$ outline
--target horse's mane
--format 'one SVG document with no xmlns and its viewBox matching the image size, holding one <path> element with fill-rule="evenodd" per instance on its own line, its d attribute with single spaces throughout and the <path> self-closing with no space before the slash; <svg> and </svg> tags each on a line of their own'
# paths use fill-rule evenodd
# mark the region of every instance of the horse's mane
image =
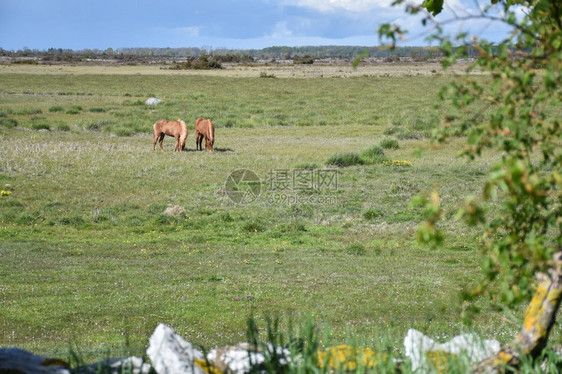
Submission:
<svg viewBox="0 0 562 374">
<path fill-rule="evenodd" d="M 177 122 L 180 123 L 182 130 L 182 135 L 186 134 L 185 135 L 186 138 L 188 133 L 188 132 L 186 123 L 182 120 L 180 119 L 179 118 Z"/>
<path fill-rule="evenodd" d="M 211 120 L 208 120 L 208 136 L 210 141 L 213 142 L 214 142 L 214 131 L 213 126 Z"/>
</svg>

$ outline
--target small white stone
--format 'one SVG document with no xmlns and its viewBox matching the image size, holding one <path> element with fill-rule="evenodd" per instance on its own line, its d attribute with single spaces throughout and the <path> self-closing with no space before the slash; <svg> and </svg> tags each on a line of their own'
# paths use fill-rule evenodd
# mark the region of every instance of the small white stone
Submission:
<svg viewBox="0 0 562 374">
<path fill-rule="evenodd" d="M 163 100 L 156 98 L 152 97 L 148 99 L 147 99 L 145 103 L 146 105 L 153 106 L 158 105 Z"/>
<path fill-rule="evenodd" d="M 471 363 L 479 362 L 489 357 L 496 355 L 500 350 L 500 343 L 496 340 L 483 340 L 475 335 L 467 334 L 460 335 L 445 343 L 439 343 L 421 333 L 414 329 L 409 329 L 404 340 L 405 355 L 411 360 L 412 366 L 412 371 L 419 373 L 430 373 L 429 365 L 426 360 L 426 352 L 436 351 L 452 353 L 456 355 L 465 354 Z"/>
</svg>

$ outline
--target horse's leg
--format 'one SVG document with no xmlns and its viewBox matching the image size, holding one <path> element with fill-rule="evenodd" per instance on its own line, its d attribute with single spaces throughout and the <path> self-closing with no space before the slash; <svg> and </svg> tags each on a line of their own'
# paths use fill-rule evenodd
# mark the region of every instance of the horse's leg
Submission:
<svg viewBox="0 0 562 374">
<path fill-rule="evenodd" d="M 153 152 L 155 149 L 155 147 L 158 140 L 159 135 L 155 132 L 154 134 L 153 145 Z"/>
<path fill-rule="evenodd" d="M 179 135 L 175 135 L 176 144 L 174 150 L 174 151 L 178 151 L 178 152 L 180 151 L 179 147 L 180 149 L 180 139 Z"/>
<path fill-rule="evenodd" d="M 195 134 L 196 150 L 198 150 L 198 144 L 199 134 L 197 130 L 196 130 Z"/>
<path fill-rule="evenodd" d="M 159 144 L 162 151 L 163 151 L 163 142 L 165 135 L 164 133 L 161 133 L 159 139 Z"/>
</svg>

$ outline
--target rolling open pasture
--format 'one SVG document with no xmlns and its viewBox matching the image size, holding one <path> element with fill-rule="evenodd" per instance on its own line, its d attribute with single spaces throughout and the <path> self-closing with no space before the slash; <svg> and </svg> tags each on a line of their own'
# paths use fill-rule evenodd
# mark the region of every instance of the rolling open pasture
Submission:
<svg viewBox="0 0 562 374">
<path fill-rule="evenodd" d="M 70 345 L 96 356 L 127 346 L 139 352 L 146 348 L 149 336 L 160 321 L 171 326 L 187 340 L 207 347 L 245 341 L 246 319 L 252 314 L 259 323 L 268 314 L 282 316 L 283 325 L 309 315 L 320 325 L 329 327 L 331 343 L 345 342 L 351 337 L 362 344 L 376 346 L 386 333 L 395 338 L 397 348 L 407 329 L 413 326 L 438 339 L 456 336 L 464 327 L 460 290 L 480 277 L 478 232 L 470 230 L 450 216 L 446 223 L 447 238 L 440 248 L 425 247 L 416 241 L 416 226 L 423 217 L 420 208 L 410 207 L 409 200 L 416 194 L 437 189 L 445 207 L 453 207 L 479 192 L 491 164 L 500 155 L 488 154 L 471 162 L 457 156 L 466 139 L 454 137 L 449 144 L 435 145 L 428 140 L 430 123 L 445 114 L 461 116 L 437 101 L 439 87 L 458 76 L 434 73 L 431 65 L 422 73 L 379 72 L 376 66 L 366 70 L 343 69 L 300 77 L 296 66 L 294 76 L 270 68 L 260 79 L 260 67 L 211 73 L 181 72 L 142 68 L 3 66 L 0 70 L 0 188 L 7 192 L 0 199 L 0 346 L 18 346 L 39 353 L 65 352 Z M 303 176 L 317 182 L 323 173 L 333 173 L 334 167 L 324 164 L 331 155 L 351 152 L 360 153 L 382 142 L 386 161 L 339 167 L 329 185 L 303 185 Z M 189 130 L 185 152 L 173 153 L 173 138 L 164 139 L 165 152 L 152 151 L 152 124 L 160 118 L 185 120 Z M 475 319 L 474 328 L 486 336 L 509 342 L 519 326 L 481 300 L 482 313 Z M 226 180 L 237 169 L 250 169 L 262 180 L 258 199 L 242 205 L 230 200 Z M 195 152 L 194 123 L 197 117 L 211 117 L 216 127 L 215 153 Z M 144 103 L 150 96 L 164 100 L 159 106 L 147 107 Z"/>
</svg>

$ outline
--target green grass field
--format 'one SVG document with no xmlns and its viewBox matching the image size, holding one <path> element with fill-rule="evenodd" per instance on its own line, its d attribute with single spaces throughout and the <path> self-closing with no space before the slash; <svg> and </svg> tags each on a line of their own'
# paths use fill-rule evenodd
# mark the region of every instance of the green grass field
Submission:
<svg viewBox="0 0 562 374">
<path fill-rule="evenodd" d="M 268 314 L 297 321 L 310 314 L 321 326 L 329 326 L 332 342 L 344 342 L 351 337 L 365 345 L 376 345 L 383 334 L 390 334 L 400 341 L 409 327 L 417 328 L 439 340 L 454 336 L 464 328 L 460 290 L 480 277 L 478 234 L 450 217 L 445 223 L 447 238 L 440 248 L 423 247 L 416 240 L 416 224 L 423 218 L 420 209 L 409 207 L 410 197 L 437 188 L 445 207 L 454 207 L 469 196 L 479 194 L 486 174 L 497 155 L 490 154 L 471 162 L 457 156 L 466 139 L 457 138 L 445 145 L 432 145 L 428 139 L 430 122 L 445 114 L 458 115 L 435 99 L 440 86 L 456 77 L 440 74 L 377 76 L 376 72 L 360 76 L 262 79 L 255 77 L 160 73 L 148 74 L 108 74 L 92 69 L 77 74 L 51 71 L 0 71 L 0 188 L 12 193 L 0 197 L 0 346 L 18 346 L 40 353 L 66 352 L 70 344 L 97 357 L 126 345 L 141 352 L 159 321 L 174 327 L 187 340 L 208 347 L 245 340 L 245 320 L 253 314 L 259 323 Z M 363 151 L 384 141 L 394 146 L 383 149 L 387 161 L 338 168 L 335 183 L 325 186 L 296 184 L 294 174 L 314 179 L 335 169 L 324 163 L 333 154 Z M 173 153 L 173 138 L 164 139 L 165 152 L 152 151 L 152 124 L 159 118 L 184 119 L 190 129 L 185 153 Z M 482 311 L 472 326 L 486 336 L 508 342 L 516 334 L 519 315 L 513 321 L 481 300 Z M 259 198 L 242 206 L 229 199 L 226 180 L 237 169 L 250 169 L 262 180 Z M 195 152 L 193 123 L 200 116 L 213 118 L 216 128 L 215 153 Z M 157 107 L 145 107 L 144 101 L 153 95 L 164 101 Z M 169 206 L 180 206 L 176 215 L 164 214 Z"/>
</svg>

